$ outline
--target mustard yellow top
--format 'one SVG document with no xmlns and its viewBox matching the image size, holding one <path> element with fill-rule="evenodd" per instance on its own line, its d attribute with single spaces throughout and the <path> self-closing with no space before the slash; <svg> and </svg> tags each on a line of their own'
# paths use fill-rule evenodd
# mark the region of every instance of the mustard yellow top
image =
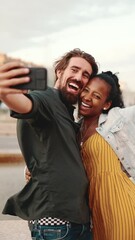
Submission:
<svg viewBox="0 0 135 240">
<path fill-rule="evenodd" d="M 95 133 L 83 144 L 82 149 L 82 154 L 85 168 L 90 182 L 89 193 L 89 205 L 92 211 L 93 229 L 94 236 L 94 240 L 135 240 L 135 185 L 122 170 L 118 158 L 107 142 L 97 133 Z"/>
</svg>

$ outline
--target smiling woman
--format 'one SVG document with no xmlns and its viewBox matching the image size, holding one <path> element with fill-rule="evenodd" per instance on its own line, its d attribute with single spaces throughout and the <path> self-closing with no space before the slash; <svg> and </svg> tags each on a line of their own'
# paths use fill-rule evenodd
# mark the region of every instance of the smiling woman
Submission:
<svg viewBox="0 0 135 240">
<path fill-rule="evenodd" d="M 124 239 L 133 240 L 135 235 L 135 225 L 134 221 L 135 217 L 135 156 L 134 148 L 135 144 L 135 106 L 124 108 L 124 104 L 122 98 L 122 94 L 120 88 L 119 81 L 116 75 L 109 71 L 97 75 L 91 79 L 82 92 L 80 97 L 79 110 L 80 113 L 83 117 L 80 133 L 81 150 L 84 164 L 90 184 L 89 185 L 89 204 L 92 214 L 94 240 L 117 240 Z"/>
</svg>

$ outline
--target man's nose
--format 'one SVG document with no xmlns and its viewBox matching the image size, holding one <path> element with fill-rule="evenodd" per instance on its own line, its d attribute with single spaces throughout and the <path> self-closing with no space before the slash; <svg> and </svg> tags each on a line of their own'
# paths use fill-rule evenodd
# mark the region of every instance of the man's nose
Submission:
<svg viewBox="0 0 135 240">
<path fill-rule="evenodd" d="M 82 74 L 78 72 L 76 75 L 76 80 L 78 81 L 82 81 Z"/>
</svg>

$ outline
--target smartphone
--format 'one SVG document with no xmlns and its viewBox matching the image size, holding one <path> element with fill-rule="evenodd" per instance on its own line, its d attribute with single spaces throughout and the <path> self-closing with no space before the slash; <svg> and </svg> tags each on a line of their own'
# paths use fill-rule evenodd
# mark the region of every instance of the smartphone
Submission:
<svg viewBox="0 0 135 240">
<path fill-rule="evenodd" d="M 21 76 L 23 75 L 19 76 L 16 77 L 30 76 L 28 77 L 30 77 L 30 81 L 26 83 L 20 84 L 13 86 L 11 87 L 14 88 L 20 89 L 33 90 L 45 90 L 47 87 L 47 69 L 42 67 L 33 67 L 29 68 L 30 72 L 28 74 Z"/>
</svg>

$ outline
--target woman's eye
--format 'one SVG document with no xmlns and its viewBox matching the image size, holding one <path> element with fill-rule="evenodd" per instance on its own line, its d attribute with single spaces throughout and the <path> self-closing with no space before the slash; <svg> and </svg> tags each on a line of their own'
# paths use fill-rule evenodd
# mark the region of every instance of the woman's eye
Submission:
<svg viewBox="0 0 135 240">
<path fill-rule="evenodd" d="M 94 95 L 96 99 L 100 99 L 100 96 L 98 95 Z"/>
<path fill-rule="evenodd" d="M 85 87 L 83 91 L 85 92 L 89 92 L 90 91 L 86 88 Z"/>
</svg>

